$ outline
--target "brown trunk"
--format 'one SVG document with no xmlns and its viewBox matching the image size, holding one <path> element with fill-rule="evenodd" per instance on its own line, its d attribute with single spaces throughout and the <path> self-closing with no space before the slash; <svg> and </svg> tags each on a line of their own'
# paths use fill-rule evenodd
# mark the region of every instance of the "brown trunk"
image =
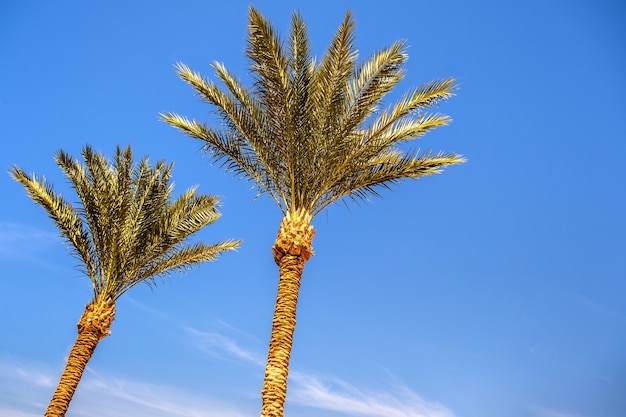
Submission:
<svg viewBox="0 0 626 417">
<path fill-rule="evenodd" d="M 95 301 L 87 305 L 78 325 L 78 336 L 68 358 L 66 366 L 46 412 L 44 417 L 63 417 L 66 413 L 72 398 L 88 362 L 92 356 L 100 340 L 108 335 L 110 327 L 115 315 L 115 303 L 110 301 Z"/>
<path fill-rule="evenodd" d="M 262 393 L 261 417 L 282 417 L 284 413 L 284 404 L 286 397 L 288 370 L 296 319 L 296 311 L 301 277 L 305 263 L 312 255 L 312 241 L 314 234 L 314 230 L 311 224 L 311 217 L 305 210 L 294 213 L 288 213 L 282 221 L 276 242 L 273 248 L 274 259 L 279 267 L 279 281 L 267 362 Z"/>
</svg>

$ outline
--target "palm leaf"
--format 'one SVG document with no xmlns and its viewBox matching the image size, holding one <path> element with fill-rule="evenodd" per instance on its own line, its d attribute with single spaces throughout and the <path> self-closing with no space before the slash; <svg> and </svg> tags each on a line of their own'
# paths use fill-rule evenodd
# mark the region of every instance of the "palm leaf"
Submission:
<svg viewBox="0 0 626 417">
<path fill-rule="evenodd" d="M 133 165 L 130 147 L 123 150 L 117 147 L 113 163 L 87 145 L 83 150 L 84 165 L 63 151 L 56 153 L 57 163 L 71 183 L 80 200 L 80 208 L 75 208 L 60 195 L 55 193 L 50 185 L 36 176 L 29 177 L 15 165 L 9 174 L 23 185 L 31 198 L 45 209 L 82 263 L 94 289 L 94 300 L 115 300 L 128 289 L 140 282 L 151 282 L 156 274 L 167 273 L 169 269 L 183 269 L 201 262 L 213 260 L 223 251 L 235 249 L 240 242 L 230 240 L 212 245 L 186 243 L 191 236 L 220 217 L 217 207 L 218 198 L 206 195 L 196 195 L 196 189 L 192 188 L 172 202 L 171 165 L 159 160 L 153 168 L 146 157 Z"/>
<path fill-rule="evenodd" d="M 70 250 L 84 263 L 88 275 L 94 274 L 96 270 L 95 264 L 93 261 L 93 245 L 89 235 L 83 224 L 79 212 L 70 205 L 64 198 L 59 195 L 55 194 L 51 185 L 47 183 L 45 179 L 33 175 L 29 177 L 22 169 L 14 165 L 10 173 L 11 176 L 25 187 L 29 196 L 38 204 L 44 208 L 59 230 L 64 239 L 69 243 Z"/>
</svg>

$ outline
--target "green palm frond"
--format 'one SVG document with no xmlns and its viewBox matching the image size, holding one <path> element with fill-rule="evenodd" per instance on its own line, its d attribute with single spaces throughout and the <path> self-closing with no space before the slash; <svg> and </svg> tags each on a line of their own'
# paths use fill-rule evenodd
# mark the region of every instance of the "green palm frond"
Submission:
<svg viewBox="0 0 626 417">
<path fill-rule="evenodd" d="M 352 74 L 358 55 L 354 44 L 355 28 L 351 15 L 347 13 L 345 18 L 331 42 L 327 52 L 323 57 L 320 64 L 316 69 L 313 81 L 314 94 L 312 95 L 315 105 L 313 112 L 317 119 L 316 128 L 324 135 L 336 136 L 336 132 L 341 122 L 340 117 L 345 110 L 346 98 L 349 94 L 349 80 Z"/>
<path fill-rule="evenodd" d="M 52 186 L 46 182 L 45 178 L 41 178 L 35 175 L 28 176 L 23 170 L 14 165 L 10 171 L 10 176 L 23 185 L 31 199 L 44 208 L 59 230 L 62 236 L 68 244 L 70 249 L 83 263 L 86 269 L 86 273 L 91 275 L 96 273 L 96 266 L 94 262 L 94 250 L 93 243 L 88 232 L 84 227 L 80 212 L 61 196 L 55 193 Z"/>
<path fill-rule="evenodd" d="M 63 151 L 57 152 L 56 161 L 72 184 L 80 200 L 80 208 L 75 208 L 54 191 L 43 179 L 27 176 L 15 165 L 10 173 L 12 177 L 24 185 L 33 200 L 44 207 L 83 264 L 93 286 L 95 299 L 114 300 L 138 283 L 153 281 L 156 275 L 187 268 L 198 263 L 216 259 L 223 251 L 236 249 L 240 242 L 230 240 L 211 245 L 186 243 L 191 236 L 220 217 L 217 197 L 197 194 L 193 187 L 172 202 L 171 174 L 173 165 L 160 160 L 152 167 L 147 157 L 134 164 L 130 147 L 122 150 L 118 147 L 112 163 L 87 145 L 83 150 L 84 165 Z"/>
<path fill-rule="evenodd" d="M 284 52 L 283 44 L 269 21 L 251 6 L 248 25 L 249 37 L 245 52 L 251 63 L 251 71 L 255 79 L 254 90 L 262 98 L 266 105 L 276 111 L 281 110 L 287 101 L 287 97 L 290 81 L 288 66 L 289 59 Z"/>
<path fill-rule="evenodd" d="M 272 196 L 276 202 L 280 205 L 280 191 L 276 189 L 277 179 L 277 170 L 269 171 L 261 161 L 259 155 L 255 153 L 239 132 L 228 130 L 220 130 L 210 127 L 204 124 L 173 113 L 162 113 L 160 116 L 162 120 L 167 122 L 188 135 L 199 139 L 205 142 L 203 149 L 214 161 L 219 162 L 229 171 L 255 182 L 260 192 L 265 192 Z"/>
<path fill-rule="evenodd" d="M 407 92 L 396 102 L 385 106 L 383 101 L 405 76 L 406 42 L 399 41 L 377 51 L 362 63 L 357 63 L 358 55 L 354 42 L 355 26 L 351 13 L 347 13 L 325 53 L 318 62 L 312 57 L 305 23 L 299 13 L 293 14 L 289 33 L 284 44 L 272 26 L 255 8 L 250 6 L 246 55 L 250 62 L 252 85 L 247 87 L 221 64 L 213 64 L 217 77 L 225 87 L 226 91 L 183 64 L 177 66 L 179 76 L 196 90 L 204 100 L 213 105 L 222 124 L 215 128 L 173 113 L 161 114 L 162 119 L 190 136 L 204 141 L 205 150 L 217 161 L 221 160 L 228 169 L 257 183 L 260 192 L 269 193 L 284 213 L 303 209 L 314 214 L 341 198 L 362 199 L 378 195 L 377 188 L 386 187 L 405 178 L 417 178 L 439 172 L 447 166 L 463 162 L 462 156 L 444 153 L 417 155 L 416 151 L 399 152 L 398 145 L 422 136 L 431 130 L 449 123 L 450 117 L 428 110 L 454 94 L 455 80 L 448 78 L 431 81 Z"/>
<path fill-rule="evenodd" d="M 172 253 L 167 257 L 162 257 L 142 266 L 142 268 L 139 272 L 138 277 L 145 276 L 155 277 L 177 271 L 183 270 L 193 266 L 198 263 L 212 261 L 216 260 L 222 252 L 237 249 L 240 243 L 239 241 L 232 240 L 229 240 L 210 245 L 199 243 L 185 247 Z"/>
<path fill-rule="evenodd" d="M 367 135 L 370 140 L 376 140 L 391 128 L 399 121 L 406 121 L 408 116 L 411 116 L 413 112 L 418 111 L 433 105 L 452 96 L 454 87 L 454 79 L 447 79 L 445 80 L 439 80 L 425 84 L 411 92 L 406 93 L 394 106 L 383 111 L 371 124 Z M 442 123 L 433 127 L 445 125 L 450 119 L 446 116 L 440 116 Z M 422 121 L 427 119 L 431 122 L 432 117 L 425 118 L 423 115 L 418 115 L 418 121 Z M 388 142 L 383 140 L 383 147 Z M 407 119 L 412 121 L 413 119 Z"/>
<path fill-rule="evenodd" d="M 406 61 L 405 42 L 399 41 L 386 48 L 381 50 L 374 54 L 358 68 L 354 67 L 353 74 L 351 79 L 346 111 L 343 134 L 345 135 L 365 121 L 371 115 L 377 111 L 379 103 L 387 93 L 391 91 L 396 84 L 401 81 L 404 75 L 402 66 Z"/>
</svg>

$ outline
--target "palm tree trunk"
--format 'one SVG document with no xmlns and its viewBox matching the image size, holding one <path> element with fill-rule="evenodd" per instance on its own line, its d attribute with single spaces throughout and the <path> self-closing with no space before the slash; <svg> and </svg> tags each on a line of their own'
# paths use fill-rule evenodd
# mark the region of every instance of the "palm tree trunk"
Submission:
<svg viewBox="0 0 626 417">
<path fill-rule="evenodd" d="M 44 417 L 64 417 L 88 362 L 92 356 L 100 340 L 108 335 L 110 327 L 115 315 L 115 305 L 112 300 L 105 301 L 94 301 L 87 305 L 78 325 L 78 335 L 68 358 L 66 366 L 46 412 Z"/>
<path fill-rule="evenodd" d="M 294 213 L 288 213 L 282 221 L 273 250 L 274 259 L 279 267 L 279 281 L 267 362 L 262 393 L 261 417 L 282 417 L 284 413 L 284 403 L 286 398 L 288 369 L 296 321 L 296 312 L 300 283 L 304 266 L 307 260 L 313 255 L 312 248 L 312 241 L 315 231 L 310 223 L 312 219 L 308 212 L 301 210 Z"/>
</svg>

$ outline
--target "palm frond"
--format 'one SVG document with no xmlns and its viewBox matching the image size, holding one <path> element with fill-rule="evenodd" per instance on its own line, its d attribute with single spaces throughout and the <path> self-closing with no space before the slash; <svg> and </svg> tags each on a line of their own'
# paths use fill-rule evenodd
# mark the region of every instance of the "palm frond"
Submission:
<svg viewBox="0 0 626 417">
<path fill-rule="evenodd" d="M 377 110 L 378 105 L 385 95 L 390 92 L 393 88 L 404 76 L 403 66 L 407 59 L 404 41 L 397 41 L 390 46 L 375 53 L 357 69 L 355 69 L 350 84 L 349 94 L 347 98 L 346 111 L 342 134 L 345 134 L 361 124 L 373 113 Z"/>
<path fill-rule="evenodd" d="M 405 179 L 415 179 L 439 173 L 448 166 L 465 162 L 462 156 L 442 152 L 434 155 L 427 153 L 419 156 L 412 152 L 406 154 L 396 151 L 387 151 L 382 154 L 373 158 L 368 165 L 363 166 L 357 171 L 336 182 L 335 186 L 324 195 L 317 206 L 315 213 L 318 213 L 329 205 L 342 198 L 348 197 L 353 200 L 360 200 L 367 201 L 370 196 L 379 197 L 378 189 L 383 188 L 387 189 Z"/>
<path fill-rule="evenodd" d="M 346 98 L 349 93 L 349 80 L 353 70 L 358 54 L 354 44 L 355 30 L 354 21 L 348 12 L 344 20 L 333 38 L 316 71 L 314 81 L 315 91 L 314 102 L 316 107 L 315 111 L 318 121 L 317 127 L 326 135 L 335 128 L 339 121 L 337 115 L 343 114 Z"/>
<path fill-rule="evenodd" d="M 454 83 L 454 79 L 444 79 L 427 83 L 414 90 L 407 93 L 396 103 L 391 107 L 384 111 L 371 125 L 369 129 L 368 136 L 371 140 L 376 140 L 378 136 L 384 133 L 398 121 L 416 111 L 433 105 L 443 100 L 447 99 L 453 95 Z"/>
<path fill-rule="evenodd" d="M 46 182 L 45 178 L 40 178 L 34 174 L 30 177 L 20 168 L 14 165 L 10 172 L 11 177 L 23 185 L 31 199 L 44 208 L 59 230 L 64 239 L 69 243 L 70 250 L 82 261 L 85 266 L 87 274 L 91 277 L 96 273 L 96 266 L 94 260 L 94 251 L 93 244 L 78 211 L 60 195 L 55 193 L 52 186 Z"/>
<path fill-rule="evenodd" d="M 173 113 L 161 113 L 160 118 L 189 136 L 204 141 L 204 150 L 214 161 L 222 163 L 226 170 L 253 181 L 257 184 L 260 191 L 269 193 L 278 203 L 280 199 L 280 191 L 276 188 L 278 170 L 268 170 L 265 165 L 258 161 L 258 155 L 252 151 L 245 139 L 239 132 L 228 130 L 218 130 L 201 123 Z"/>
<path fill-rule="evenodd" d="M 152 283 L 154 277 L 161 276 L 166 276 L 171 273 L 183 271 L 201 262 L 208 262 L 217 260 L 220 255 L 227 251 L 235 250 L 239 247 L 241 242 L 237 240 L 227 240 L 222 242 L 210 245 L 202 243 L 198 243 L 191 245 L 172 253 L 167 257 L 162 257 L 144 265 L 136 277 L 131 277 L 127 282 L 121 283 L 118 291 L 120 295 L 138 283 Z M 151 280 L 146 282 L 145 276 L 151 277 Z"/>
<path fill-rule="evenodd" d="M 245 52 L 251 63 L 251 72 L 254 78 L 253 90 L 268 112 L 267 117 L 269 128 L 279 133 L 284 125 L 286 105 L 288 101 L 289 80 L 288 59 L 284 51 L 282 42 L 270 22 L 261 15 L 254 7 L 250 6 L 249 11 L 248 34 L 248 40 Z"/>
<path fill-rule="evenodd" d="M 448 116 L 425 111 L 450 97 L 455 91 L 455 80 L 448 78 L 433 80 L 407 92 L 397 102 L 385 107 L 383 101 L 405 76 L 406 41 L 398 41 L 372 54 L 363 63 L 357 63 L 358 55 L 354 42 L 355 26 L 352 15 L 348 12 L 318 64 L 312 55 L 305 23 L 300 13 L 293 13 L 289 33 L 284 44 L 268 20 L 254 8 L 249 7 L 248 36 L 245 54 L 250 63 L 252 86 L 246 87 L 221 64 L 213 64 L 217 75 L 228 91 L 220 91 L 217 85 L 182 64 L 178 66 L 179 74 L 214 107 L 222 122 L 218 129 L 169 113 L 162 115 L 162 119 L 189 135 L 205 141 L 205 149 L 216 160 L 222 160 L 226 168 L 256 182 L 260 191 L 270 194 L 283 213 L 301 210 L 316 213 L 341 198 L 375 195 L 377 189 L 407 178 L 431 174 L 449 165 L 461 162 L 461 157 L 448 154 L 415 156 L 415 152 L 397 155 L 395 149 L 398 144 L 418 138 L 433 129 L 448 124 L 451 120 Z M 400 162 L 390 159 L 395 154 Z"/>
<path fill-rule="evenodd" d="M 183 269 L 200 262 L 212 260 L 222 251 L 233 249 L 239 243 L 231 240 L 211 245 L 201 243 L 187 244 L 188 238 L 220 217 L 217 197 L 197 194 L 195 188 L 190 189 L 174 201 L 171 201 L 172 188 L 171 173 L 173 165 L 160 160 L 152 167 L 146 157 L 133 165 L 130 147 L 123 150 L 117 147 L 113 163 L 87 145 L 83 150 L 85 166 L 61 150 L 56 155 L 57 163 L 71 182 L 80 199 L 81 208 L 75 208 L 54 192 L 51 186 L 35 176 L 29 177 L 15 165 L 10 173 L 12 177 L 23 184 L 31 198 L 45 209 L 85 266 L 85 270 L 93 285 L 95 299 L 115 300 L 128 289 L 140 282 L 152 282 L 155 273 L 166 273 L 168 269 Z"/>
<path fill-rule="evenodd" d="M 385 149 L 396 145 L 402 142 L 419 138 L 435 128 L 447 125 L 452 121 L 448 115 L 434 114 L 423 114 L 415 118 L 407 118 L 401 119 L 386 127 L 381 131 L 368 132 L 370 136 L 366 136 L 365 143 L 362 147 L 361 157 L 366 159 L 377 154 Z"/>
</svg>

